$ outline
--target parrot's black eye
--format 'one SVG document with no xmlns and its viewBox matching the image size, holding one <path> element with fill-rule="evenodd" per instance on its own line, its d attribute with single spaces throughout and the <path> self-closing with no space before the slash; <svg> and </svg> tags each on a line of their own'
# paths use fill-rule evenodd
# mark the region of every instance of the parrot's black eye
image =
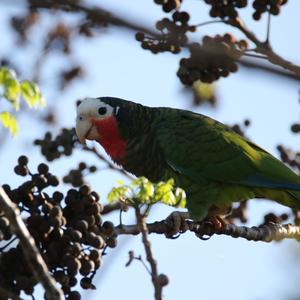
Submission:
<svg viewBox="0 0 300 300">
<path fill-rule="evenodd" d="M 98 110 L 98 114 L 101 115 L 105 115 L 107 111 L 107 108 L 105 107 L 100 107 Z"/>
</svg>

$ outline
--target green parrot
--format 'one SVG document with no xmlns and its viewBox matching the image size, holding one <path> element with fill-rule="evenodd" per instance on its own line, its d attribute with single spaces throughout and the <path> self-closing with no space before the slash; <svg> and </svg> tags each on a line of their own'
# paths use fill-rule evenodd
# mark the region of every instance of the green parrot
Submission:
<svg viewBox="0 0 300 300">
<path fill-rule="evenodd" d="M 271 199 L 294 209 L 300 208 L 300 178 L 284 164 L 262 148 L 231 130 L 229 127 L 207 116 L 184 110 L 160 107 L 148 107 L 129 101 L 112 97 L 100 97 L 98 98 L 86 98 L 78 103 L 77 110 L 76 131 L 79 141 L 94 140 L 101 144 L 112 160 L 129 172 L 137 176 L 144 176 L 154 182 L 165 180 L 173 178 L 177 186 L 185 190 L 187 197 L 187 208 L 191 217 L 196 220 L 202 220 L 207 217 L 227 211 L 232 203 L 253 198 L 264 198 Z"/>
</svg>

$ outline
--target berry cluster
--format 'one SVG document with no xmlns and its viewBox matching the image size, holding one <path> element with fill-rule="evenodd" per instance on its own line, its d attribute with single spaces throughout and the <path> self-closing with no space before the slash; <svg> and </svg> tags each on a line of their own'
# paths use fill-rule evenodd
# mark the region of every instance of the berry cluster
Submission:
<svg viewBox="0 0 300 300">
<path fill-rule="evenodd" d="M 238 17 L 238 14 L 237 9 L 246 7 L 249 1 L 245 0 L 228 0 L 224 1 L 220 0 L 205 0 L 205 3 L 211 5 L 210 14 L 211 17 L 219 17 L 223 19 L 227 18 L 230 19 L 234 19 Z"/>
<path fill-rule="evenodd" d="M 281 160 L 293 168 L 300 170 L 300 152 L 293 152 L 292 150 L 285 147 L 281 145 L 278 145 L 277 148 L 278 152 L 279 150 Z"/>
<path fill-rule="evenodd" d="M 182 0 L 154 0 L 155 3 L 162 6 L 163 11 L 168 13 L 169 12 L 173 10 L 178 10 L 180 7 Z"/>
<path fill-rule="evenodd" d="M 238 68 L 236 61 L 243 53 L 247 48 L 247 42 L 244 40 L 237 41 L 233 35 L 229 34 L 225 34 L 224 36 L 217 35 L 214 37 L 205 36 L 201 45 L 197 43 L 192 44 L 190 48 L 191 57 L 181 59 L 180 63 L 180 67 L 177 74 L 183 84 L 188 85 L 192 85 L 195 81 L 200 80 L 204 82 L 210 83 L 222 77 L 227 77 L 232 72 L 236 72 Z"/>
<path fill-rule="evenodd" d="M 79 187 L 85 183 L 84 180 L 84 176 L 85 176 L 91 173 L 95 173 L 97 171 L 97 167 L 93 165 L 89 167 L 83 162 L 79 163 L 79 164 L 77 169 L 73 169 L 69 171 L 69 173 L 65 176 L 63 177 L 63 181 L 64 183 L 68 183 L 75 187 Z"/>
<path fill-rule="evenodd" d="M 168 51 L 175 54 L 180 52 L 180 47 L 186 44 L 188 40 L 187 35 L 186 35 L 188 31 L 193 32 L 196 30 L 196 26 L 190 26 L 188 23 L 190 17 L 188 13 L 184 12 L 175 11 L 172 16 L 172 20 L 164 18 L 156 23 L 156 28 L 163 34 L 158 38 L 147 36 L 141 32 L 136 33 L 136 40 L 140 42 L 143 49 L 149 50 L 153 53 L 156 54 L 156 53 Z"/>
<path fill-rule="evenodd" d="M 82 67 L 80 65 L 76 65 L 64 71 L 62 71 L 60 75 L 61 89 L 63 89 L 76 79 L 77 79 L 83 76 L 84 72 Z"/>
<path fill-rule="evenodd" d="M 294 133 L 299 133 L 300 131 L 300 124 L 298 123 L 294 123 L 291 127 L 291 131 Z"/>
<path fill-rule="evenodd" d="M 255 10 L 255 12 L 253 14 L 253 19 L 256 20 L 260 20 L 261 17 L 263 13 L 268 12 L 273 15 L 278 15 L 280 12 L 280 7 L 288 2 L 288 0 L 255 0 L 253 3 L 253 7 Z"/>
<path fill-rule="evenodd" d="M 251 123 L 249 119 L 245 119 L 242 125 L 238 124 L 233 124 L 235 125 L 230 126 L 232 130 L 239 134 L 240 135 L 244 137 L 245 137 L 245 129 L 251 125 Z"/>
<path fill-rule="evenodd" d="M 36 12 L 33 11 L 24 16 L 15 16 L 11 18 L 10 22 L 12 27 L 18 35 L 19 37 L 19 41 L 22 43 L 27 41 L 29 32 L 32 26 L 36 24 L 39 18 L 39 14 Z"/>
<path fill-rule="evenodd" d="M 248 199 L 237 204 L 237 206 L 232 208 L 230 214 L 225 217 L 226 221 L 227 221 L 230 223 L 234 224 L 236 220 L 238 220 L 242 223 L 247 223 L 248 221 L 247 207 Z"/>
<path fill-rule="evenodd" d="M 103 208 L 99 201 L 99 196 L 86 185 L 82 185 L 79 189 L 70 189 L 65 196 L 57 190 L 50 194 L 45 189 L 51 186 L 55 188 L 59 183 L 58 178 L 49 172 L 48 166 L 43 163 L 38 165 L 37 172 L 33 174 L 29 169 L 27 156 L 20 156 L 15 171 L 18 175 L 31 177 L 30 179 L 22 184 L 17 188 L 13 189 L 8 185 L 3 185 L 4 189 L 12 201 L 17 204 L 23 214 L 24 220 L 53 276 L 60 285 L 68 300 L 80 299 L 80 294 L 76 291 L 72 290 L 77 284 L 78 279 L 80 279 L 80 286 L 85 289 L 91 289 L 95 288 L 92 282 L 93 276 L 102 263 L 102 250 L 105 244 L 110 247 L 116 247 L 116 240 L 113 223 L 107 222 L 102 223 L 101 213 Z M 0 285 L 8 291 L 19 296 L 22 291 L 31 296 L 34 292 L 34 288 L 37 283 L 25 260 L 19 243 L 15 242 L 16 246 L 11 247 L 8 251 L 4 251 L 5 247 L 0 249 Z M 9 227 L 9 221 L 4 215 L 0 215 L 0 241 L 13 239 Z M 87 169 L 86 165 L 80 163 L 81 169 Z"/>
<path fill-rule="evenodd" d="M 260 225 L 263 225 L 273 223 L 277 223 L 279 224 L 284 222 L 288 220 L 289 217 L 288 214 L 284 213 L 280 215 L 273 213 L 272 212 L 267 214 L 264 217 L 264 222 Z"/>
<path fill-rule="evenodd" d="M 296 152 L 290 149 L 283 146 L 283 145 L 279 145 L 278 144 L 277 149 L 279 152 L 281 160 L 285 163 L 291 167 L 300 171 L 300 152 Z M 292 132 L 297 134 L 300 133 L 300 125 L 299 123 L 296 123 L 292 124 L 290 129 Z"/>
<path fill-rule="evenodd" d="M 34 141 L 34 144 L 40 146 L 41 148 L 41 153 L 45 156 L 48 161 L 52 161 L 56 159 L 61 157 L 63 155 L 69 156 L 72 154 L 74 146 L 78 141 L 78 140 L 75 133 L 75 129 L 73 128 L 71 129 L 63 129 L 62 132 L 53 139 L 52 140 L 52 135 L 49 131 L 45 134 L 44 139 L 38 139 Z"/>
<path fill-rule="evenodd" d="M 46 43 L 45 41 L 44 49 L 47 50 L 51 48 L 56 50 L 61 51 L 66 54 L 70 54 L 71 50 L 70 39 L 72 28 L 67 25 L 63 23 L 58 23 L 57 25 L 56 23 L 52 30 L 48 32 Z"/>
</svg>

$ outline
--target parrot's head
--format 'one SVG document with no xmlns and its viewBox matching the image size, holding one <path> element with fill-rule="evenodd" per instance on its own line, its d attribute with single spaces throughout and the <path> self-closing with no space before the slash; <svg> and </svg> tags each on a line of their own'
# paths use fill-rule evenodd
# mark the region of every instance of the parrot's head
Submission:
<svg viewBox="0 0 300 300">
<path fill-rule="evenodd" d="M 136 112 L 140 110 L 141 105 L 136 103 L 113 97 L 101 97 L 97 98 L 86 98 L 77 102 L 76 133 L 81 143 L 83 143 L 87 140 L 95 140 L 101 144 L 109 155 L 115 160 L 120 160 L 125 154 L 125 149 L 129 135 L 133 133 L 132 129 L 137 127 L 135 123 Z"/>
<path fill-rule="evenodd" d="M 101 133 L 98 129 L 101 124 L 105 125 L 106 122 L 112 123 L 116 123 L 116 116 L 120 107 L 107 104 L 100 98 L 85 98 L 77 102 L 77 108 L 76 129 L 76 133 L 81 143 L 85 142 L 85 140 L 95 140 L 99 141 Z"/>
</svg>

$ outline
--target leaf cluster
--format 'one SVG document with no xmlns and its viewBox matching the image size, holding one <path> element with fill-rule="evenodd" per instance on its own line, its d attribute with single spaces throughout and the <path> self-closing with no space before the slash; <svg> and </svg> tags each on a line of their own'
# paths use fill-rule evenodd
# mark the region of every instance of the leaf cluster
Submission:
<svg viewBox="0 0 300 300">
<path fill-rule="evenodd" d="M 186 195 L 183 189 L 174 186 L 174 180 L 170 179 L 166 181 L 162 181 L 157 183 L 153 183 L 144 177 L 139 177 L 131 182 L 130 184 L 124 186 L 123 182 L 119 182 L 120 186 L 116 187 L 112 189 L 108 196 L 108 201 L 112 203 L 118 201 L 126 205 L 135 207 L 141 204 L 145 204 L 150 206 L 157 203 L 161 203 L 172 206 L 179 207 L 186 207 Z"/>
<path fill-rule="evenodd" d="M 1 94 L 1 98 L 7 100 L 12 106 L 13 111 L 18 111 L 20 108 L 20 102 L 21 98 L 30 108 L 43 108 L 45 105 L 45 100 L 37 84 L 29 80 L 19 81 L 14 70 L 6 67 L 0 67 L 0 86 L 2 89 L 3 93 Z M 19 129 L 16 117 L 14 114 L 7 110 L 0 112 L 0 121 L 2 124 L 2 126 L 8 129 L 12 135 L 16 135 Z"/>
</svg>

